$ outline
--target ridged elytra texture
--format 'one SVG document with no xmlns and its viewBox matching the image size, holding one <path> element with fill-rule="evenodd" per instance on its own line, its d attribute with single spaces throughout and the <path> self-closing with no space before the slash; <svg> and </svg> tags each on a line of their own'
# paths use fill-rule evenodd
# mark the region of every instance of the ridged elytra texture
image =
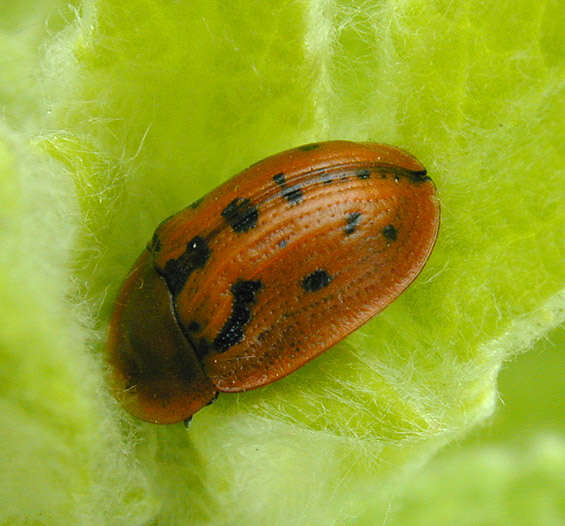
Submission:
<svg viewBox="0 0 565 526">
<path fill-rule="evenodd" d="M 237 392 L 256 388 L 286 376 L 346 336 L 391 303 L 418 275 L 433 248 L 439 227 L 439 206 L 434 187 L 423 166 L 406 152 L 387 145 L 335 141 L 302 146 L 268 158 L 248 168 L 184 210 L 163 222 L 156 230 L 152 240 L 128 276 L 117 301 L 108 344 L 110 360 L 115 370 L 115 394 L 132 414 L 155 423 L 169 423 L 183 420 L 214 399 L 218 392 Z"/>
</svg>

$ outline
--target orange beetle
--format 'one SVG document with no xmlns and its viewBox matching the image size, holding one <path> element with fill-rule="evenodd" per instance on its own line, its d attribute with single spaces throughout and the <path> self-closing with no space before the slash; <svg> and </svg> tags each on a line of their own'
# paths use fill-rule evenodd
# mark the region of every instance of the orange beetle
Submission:
<svg viewBox="0 0 565 526">
<path fill-rule="evenodd" d="M 196 411 L 213 401 L 219 392 L 238 392 L 254 389 L 284 377 L 329 348 L 386 307 L 415 279 L 431 253 L 438 232 L 440 212 L 435 187 L 422 165 L 408 153 L 389 145 L 333 141 L 306 145 L 270 157 L 251 166 L 177 214 L 161 223 L 122 285 L 111 320 L 107 348 L 114 375 L 114 394 L 130 413 L 146 421 L 165 424 L 189 419 Z"/>
</svg>

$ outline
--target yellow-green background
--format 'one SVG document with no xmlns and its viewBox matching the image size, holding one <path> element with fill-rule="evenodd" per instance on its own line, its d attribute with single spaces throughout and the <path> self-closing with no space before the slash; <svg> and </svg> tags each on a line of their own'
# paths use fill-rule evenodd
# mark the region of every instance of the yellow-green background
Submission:
<svg viewBox="0 0 565 526">
<path fill-rule="evenodd" d="M 565 332 L 565 264 L 565 11 L 562 1 L 438 1 L 92 0 L 22 0 L 0 4 L 0 526 L 9 525 L 375 525 L 565 525 Z M 107 393 L 102 351 L 111 304 L 121 280 L 159 221 L 257 159 L 300 143 L 339 138 L 388 142 L 408 149 L 426 165 L 440 192 L 443 222 L 436 249 L 420 278 L 392 307 L 339 345 L 288 378 L 258 391 L 223 397 L 196 415 L 188 432 L 182 425 L 160 427 L 130 419 Z"/>
</svg>

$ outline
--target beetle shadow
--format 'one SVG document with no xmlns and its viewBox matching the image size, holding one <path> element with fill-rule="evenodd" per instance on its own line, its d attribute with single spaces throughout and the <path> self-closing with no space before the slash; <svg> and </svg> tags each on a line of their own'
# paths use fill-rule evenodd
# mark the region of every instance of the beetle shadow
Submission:
<svg viewBox="0 0 565 526">
<path fill-rule="evenodd" d="M 139 440 L 136 450 L 137 457 L 152 484 L 151 491 L 162 506 L 156 519 L 156 523 L 167 522 L 168 516 L 173 523 L 175 515 L 185 517 L 188 523 L 206 523 L 211 520 L 211 510 L 215 507 L 214 500 L 207 489 L 208 462 L 194 445 L 190 431 L 186 429 L 182 423 L 171 425 L 156 425 L 139 421 L 137 432 Z"/>
</svg>

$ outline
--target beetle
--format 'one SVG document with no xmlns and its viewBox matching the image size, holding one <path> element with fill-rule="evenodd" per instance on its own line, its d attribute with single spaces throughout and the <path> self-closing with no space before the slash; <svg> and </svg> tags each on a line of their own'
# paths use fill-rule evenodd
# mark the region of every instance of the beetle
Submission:
<svg viewBox="0 0 565 526">
<path fill-rule="evenodd" d="M 230 179 L 199 200 L 162 222 L 126 277 L 116 301 L 109 327 L 107 355 L 113 370 L 113 392 L 128 412 L 146 421 L 164 424 L 185 421 L 219 394 L 251 390 L 280 379 L 308 362 L 369 320 L 397 298 L 418 275 L 432 251 L 439 229 L 440 209 L 435 186 L 420 161 L 397 147 L 369 142 L 331 141 L 304 145 L 264 159 Z"/>
</svg>

